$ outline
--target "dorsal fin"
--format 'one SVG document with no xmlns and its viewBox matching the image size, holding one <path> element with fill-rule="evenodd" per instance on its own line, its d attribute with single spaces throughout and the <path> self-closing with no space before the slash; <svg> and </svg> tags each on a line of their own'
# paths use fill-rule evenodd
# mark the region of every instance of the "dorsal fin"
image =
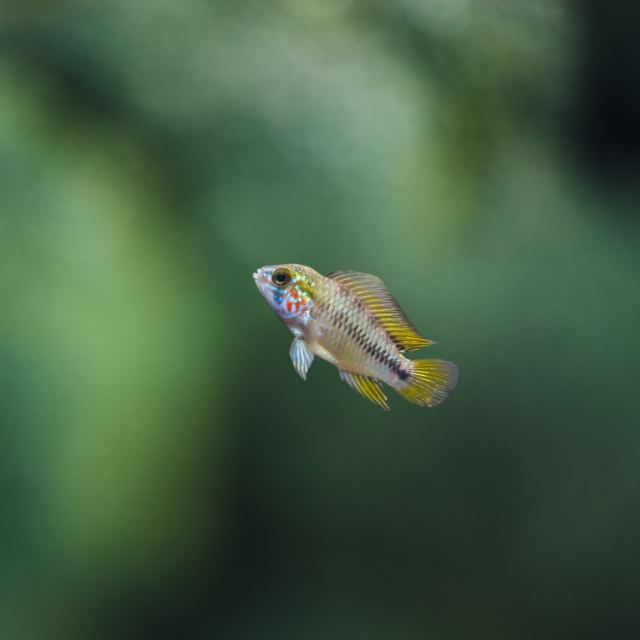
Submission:
<svg viewBox="0 0 640 640">
<path fill-rule="evenodd" d="M 348 270 L 331 272 L 327 277 L 332 279 L 348 288 L 372 314 L 389 334 L 401 351 L 411 351 L 434 343 L 420 335 L 405 314 L 397 302 L 380 279 L 371 275 Z"/>
</svg>

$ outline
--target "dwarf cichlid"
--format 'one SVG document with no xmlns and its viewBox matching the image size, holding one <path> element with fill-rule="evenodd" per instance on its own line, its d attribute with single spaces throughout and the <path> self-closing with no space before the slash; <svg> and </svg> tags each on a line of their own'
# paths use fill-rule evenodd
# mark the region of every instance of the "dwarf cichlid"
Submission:
<svg viewBox="0 0 640 640">
<path fill-rule="evenodd" d="M 289 353 L 297 372 L 304 380 L 316 354 L 339 368 L 342 379 L 362 395 L 387 410 L 386 397 L 380 382 L 386 383 L 410 401 L 418 405 L 432 407 L 442 402 L 456 386 L 459 370 L 455 364 L 439 360 L 410 360 L 402 354 L 434 343 L 419 334 L 381 280 L 374 276 L 353 271 L 337 271 L 324 276 L 308 267 L 295 264 L 262 267 L 253 276 L 260 291 L 276 314 L 295 336 Z"/>
</svg>

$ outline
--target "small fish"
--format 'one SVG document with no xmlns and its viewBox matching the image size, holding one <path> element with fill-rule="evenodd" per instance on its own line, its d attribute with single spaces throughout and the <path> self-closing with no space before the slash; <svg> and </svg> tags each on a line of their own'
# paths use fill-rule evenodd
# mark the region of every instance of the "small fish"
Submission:
<svg viewBox="0 0 640 640">
<path fill-rule="evenodd" d="M 385 382 L 408 400 L 418 405 L 432 407 L 442 402 L 456 386 L 460 370 L 455 364 L 440 360 L 410 360 L 401 354 L 435 343 L 420 335 L 380 279 L 374 276 L 353 271 L 337 271 L 324 276 L 308 267 L 294 264 L 263 267 L 253 274 L 258 288 L 275 313 L 295 336 L 290 349 L 290 355 L 295 369 L 304 380 L 316 354 L 338 367 L 342 379 L 358 392 L 384 409 L 388 409 L 381 382 Z"/>
</svg>

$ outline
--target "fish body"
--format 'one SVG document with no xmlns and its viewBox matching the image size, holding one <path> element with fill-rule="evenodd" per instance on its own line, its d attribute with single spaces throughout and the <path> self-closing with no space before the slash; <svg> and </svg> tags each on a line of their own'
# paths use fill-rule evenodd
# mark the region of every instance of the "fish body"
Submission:
<svg viewBox="0 0 640 640">
<path fill-rule="evenodd" d="M 258 288 L 276 314 L 295 336 L 290 352 L 296 370 L 304 380 L 315 355 L 335 365 L 340 371 L 341 377 L 357 391 L 383 408 L 388 409 L 385 395 L 380 382 L 386 383 L 412 402 L 421 406 L 435 406 L 445 399 L 457 384 L 458 368 L 454 363 L 438 360 L 410 360 L 402 353 L 434 343 L 420 335 L 380 279 L 372 275 L 349 271 L 337 271 L 324 276 L 308 267 L 295 264 L 262 267 L 253 275 Z"/>
</svg>

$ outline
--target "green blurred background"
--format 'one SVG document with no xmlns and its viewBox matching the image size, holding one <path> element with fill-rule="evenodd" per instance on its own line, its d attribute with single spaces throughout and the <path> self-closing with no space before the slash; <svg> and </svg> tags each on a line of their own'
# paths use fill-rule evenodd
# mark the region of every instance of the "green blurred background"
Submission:
<svg viewBox="0 0 640 640">
<path fill-rule="evenodd" d="M 2 640 L 148 639 L 301 640 L 623 639 L 640 637 L 640 286 L 640 2 L 593 0 L 236 0 L 6 0 L 0 4 L 0 634 Z M 304 263 L 322 272 L 352 268 L 382 277 L 421 332 L 440 343 L 419 355 L 454 360 L 461 368 L 460 386 L 442 406 L 425 411 L 392 394 L 390 412 L 383 412 L 341 383 L 336 368 L 318 360 L 303 384 L 287 356 L 291 337 L 264 302 L 250 275 L 259 266 L 288 262 Z"/>
</svg>

